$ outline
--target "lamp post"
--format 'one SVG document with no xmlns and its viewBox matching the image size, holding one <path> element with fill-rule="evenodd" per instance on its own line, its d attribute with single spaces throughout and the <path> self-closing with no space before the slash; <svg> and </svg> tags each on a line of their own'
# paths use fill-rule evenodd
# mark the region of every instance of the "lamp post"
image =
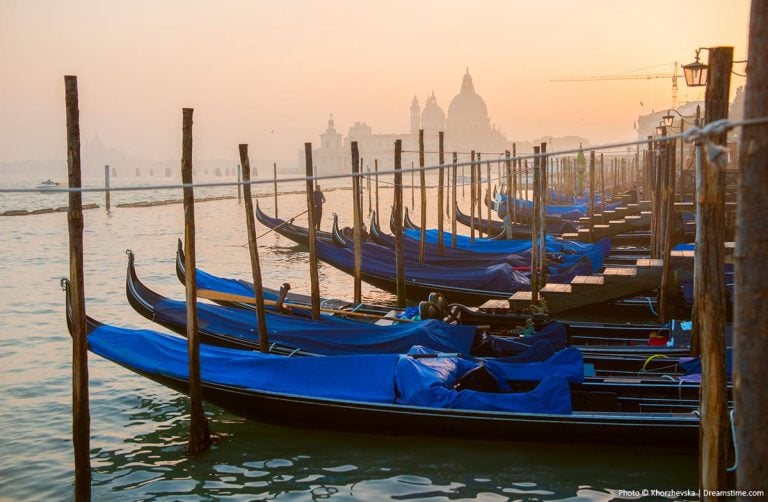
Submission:
<svg viewBox="0 0 768 502">
<path fill-rule="evenodd" d="M 706 86 L 708 81 L 708 66 L 699 61 L 699 54 L 702 49 L 700 48 L 695 51 L 695 62 L 683 66 L 684 75 L 685 77 L 687 86 L 694 87 Z"/>
<path fill-rule="evenodd" d="M 700 107 L 698 104 L 695 115 L 684 115 L 675 109 L 669 109 L 665 115 L 662 118 L 665 125 L 668 129 L 675 128 L 679 128 L 681 134 L 685 129 L 686 119 L 693 119 L 693 124 L 697 126 L 699 125 Z M 685 185 L 684 178 L 685 154 L 684 141 L 681 137 L 680 142 L 680 173 L 679 177 L 680 197 L 680 201 L 684 203 L 684 189 Z M 673 113 L 677 115 L 680 119 L 680 124 L 675 126 L 675 116 Z M 700 148 L 700 142 L 697 143 Z"/>
</svg>

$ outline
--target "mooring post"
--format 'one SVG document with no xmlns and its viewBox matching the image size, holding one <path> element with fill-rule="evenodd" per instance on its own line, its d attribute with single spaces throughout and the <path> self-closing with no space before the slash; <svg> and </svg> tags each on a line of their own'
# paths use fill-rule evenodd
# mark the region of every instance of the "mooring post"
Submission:
<svg viewBox="0 0 768 502">
<path fill-rule="evenodd" d="M 457 210 L 457 165 L 458 161 L 457 152 L 453 152 L 452 157 L 453 164 L 452 169 L 452 198 L 451 221 L 451 247 L 455 249 L 457 244 L 457 234 L 456 236 L 457 228 L 456 216 Z"/>
<path fill-rule="evenodd" d="M 411 161 L 411 211 L 415 210 L 415 172 L 414 163 L 415 162 Z"/>
<path fill-rule="evenodd" d="M 590 242 L 594 242 L 594 204 L 595 182 L 595 150 L 590 150 L 589 173 L 589 203 L 588 207 L 589 225 L 589 238 Z"/>
<path fill-rule="evenodd" d="M 524 213 L 526 222 L 532 225 L 534 220 L 533 215 L 534 214 L 532 204 L 529 209 L 528 201 L 534 202 L 530 198 L 530 173 L 528 163 L 528 159 L 525 159 L 523 169 L 521 173 L 524 172 L 525 176 L 524 181 L 524 186 L 523 207 L 525 208 Z M 538 147 L 534 147 L 535 152 Z M 534 167 L 535 165 L 535 158 L 534 160 Z"/>
<path fill-rule="evenodd" d="M 375 198 L 376 216 L 378 225 L 378 219 L 380 214 L 379 201 L 379 186 L 378 163 L 378 159 L 374 159 L 375 181 L 375 192 L 376 190 Z"/>
<path fill-rule="evenodd" d="M 351 141 L 352 171 L 353 212 L 354 229 L 353 227 L 353 283 L 353 300 L 355 304 L 361 304 L 361 265 L 362 261 L 361 256 L 362 249 L 361 238 L 361 212 L 359 192 L 360 183 L 359 172 L 359 153 L 357 141 Z"/>
<path fill-rule="evenodd" d="M 518 204 L 517 181 L 518 160 L 516 158 L 516 143 L 512 143 L 512 195 L 513 199 L 512 214 L 512 223 L 517 225 L 518 221 L 518 217 L 517 210 Z"/>
<path fill-rule="evenodd" d="M 541 202 L 539 197 L 540 193 L 539 156 L 540 150 L 540 146 L 534 146 L 533 173 L 533 206 L 531 212 L 531 242 L 531 292 L 532 294 L 531 299 L 532 305 L 538 305 L 539 299 L 539 274 L 537 269 L 539 264 L 538 256 L 539 244 L 538 246 L 539 234 L 538 224 L 539 220 L 537 216 Z"/>
<path fill-rule="evenodd" d="M 667 144 L 667 149 L 668 153 L 667 158 L 668 167 L 665 191 L 665 204 L 667 207 L 663 238 L 664 247 L 662 256 L 663 260 L 663 266 L 660 290 L 659 311 L 660 322 L 665 322 L 670 320 L 670 316 L 671 276 L 671 252 L 674 245 L 672 231 L 674 224 L 674 220 L 677 216 L 674 210 L 675 186 L 676 173 L 674 169 L 675 161 L 675 146 L 674 142 Z"/>
<path fill-rule="evenodd" d="M 89 383 L 87 348 L 86 314 L 84 288 L 82 192 L 78 191 L 81 187 L 81 157 L 78 86 L 76 76 L 65 76 L 65 92 L 67 147 L 68 185 L 73 191 L 69 192 L 68 220 L 72 322 L 71 332 L 73 341 L 72 352 L 72 404 L 73 420 L 72 429 L 75 470 L 75 500 L 89 501 L 91 497 L 90 438 Z"/>
<path fill-rule="evenodd" d="M 243 181 L 244 179 L 243 190 L 245 201 L 246 221 L 252 277 L 254 288 L 254 295 L 256 307 L 257 329 L 260 345 L 260 351 L 265 354 L 269 352 L 268 337 L 265 314 L 263 288 L 259 257 L 251 190 L 250 164 L 247 144 L 239 144 L 239 154 L 241 163 L 238 167 L 238 174 L 242 171 Z"/>
<path fill-rule="evenodd" d="M 492 191 L 491 180 L 491 163 L 490 161 L 486 163 L 487 183 L 487 211 L 486 211 L 488 223 L 487 231 L 487 235 L 490 236 L 491 229 L 492 209 L 492 196 L 491 189 Z"/>
<path fill-rule="evenodd" d="M 424 151 L 424 133 L 423 129 L 419 129 L 419 161 L 420 183 L 420 223 L 421 227 L 420 232 L 419 257 L 419 263 L 424 263 L 425 255 L 426 231 L 426 189 Z"/>
<path fill-rule="evenodd" d="M 236 172 L 237 178 L 237 191 L 238 203 L 240 203 L 242 199 L 242 169 L 240 163 L 239 165 L 238 163 Z"/>
<path fill-rule="evenodd" d="M 746 491 L 764 487 L 768 478 L 768 430 L 765 426 L 765 418 L 768 414 L 768 388 L 765 384 L 765 362 L 768 358 L 768 271 L 764 265 L 768 260 L 768 225 L 765 216 L 768 212 L 768 198 L 765 193 L 768 181 L 768 124 L 764 124 L 742 127 L 739 151 L 740 168 L 735 251 L 735 308 L 734 312 L 735 382 L 734 388 L 736 435 L 737 489 Z M 768 67 L 764 53 L 768 40 L 768 1 L 752 1 L 749 36 L 748 69 L 749 75 L 744 93 L 744 120 L 768 117 Z"/>
<path fill-rule="evenodd" d="M 437 216 L 438 252 L 441 256 L 444 254 L 443 231 L 444 227 L 443 204 L 444 162 L 444 135 L 443 131 L 439 131 L 438 136 L 438 161 L 439 165 L 438 178 L 438 193 Z M 424 208 L 424 214 L 426 214 L 425 207 Z M 422 173 L 424 172 L 422 168 Z"/>
<path fill-rule="evenodd" d="M 701 172 L 697 172 L 697 218 L 694 277 L 696 321 L 702 352 L 700 472 L 701 489 L 714 491 L 726 489 L 726 472 L 730 439 L 728 420 L 728 411 L 725 336 L 726 292 L 724 277 L 724 251 L 725 219 L 724 203 L 726 152 L 720 152 L 712 163 L 707 160 L 701 163 Z M 716 47 L 709 50 L 709 77 L 705 95 L 705 122 L 709 124 L 719 119 L 726 118 L 728 113 L 728 100 L 733 57 L 733 47 Z M 725 146 L 726 132 L 709 139 L 717 144 Z M 705 496 L 702 500 L 715 500 L 715 496 Z M 757 190 L 764 188 L 756 185 Z"/>
<path fill-rule="evenodd" d="M 273 176 L 274 198 L 274 206 L 275 218 L 278 218 L 278 193 L 277 174 L 277 170 L 276 163 L 273 163 Z"/>
<path fill-rule="evenodd" d="M 406 304 L 406 297 L 403 254 L 403 205 L 402 182 L 402 139 L 395 140 L 394 167 L 394 193 L 393 197 L 394 213 L 395 253 L 397 305 L 404 308 Z"/>
<path fill-rule="evenodd" d="M 478 226 L 477 224 L 478 237 L 482 238 L 484 234 L 482 224 L 482 203 L 483 199 L 482 194 L 482 174 L 481 153 L 476 151 L 476 158 L 477 162 L 475 168 L 476 182 L 474 186 L 476 190 L 475 199 L 477 206 L 477 210 Z"/>
<path fill-rule="evenodd" d="M 109 165 L 105 165 L 104 168 L 105 190 L 105 206 L 106 212 L 110 213 L 110 172 Z"/>
<path fill-rule="evenodd" d="M 371 168 L 366 166 L 365 170 L 366 174 L 365 181 L 365 189 L 368 193 L 368 216 L 370 216 L 373 211 L 373 197 L 371 194 Z"/>
<path fill-rule="evenodd" d="M 541 288 L 547 283 L 546 240 L 546 227 L 545 223 L 546 211 L 546 195 L 548 191 L 548 175 L 547 171 L 548 165 L 548 157 L 546 156 L 547 146 L 547 142 L 541 142 L 540 149 L 542 156 L 540 160 L 540 181 L 541 185 L 539 193 L 541 200 L 538 213 L 539 221 L 540 243 L 540 251 L 539 255 L 540 267 L 539 273 L 540 277 L 539 282 Z"/>
<path fill-rule="evenodd" d="M 313 167 L 312 154 L 312 143 L 305 143 L 305 173 L 306 177 L 305 188 L 307 200 L 308 228 L 308 238 L 311 292 L 311 315 L 313 320 L 319 320 L 320 312 L 319 283 L 316 244 L 316 231 L 315 224 Z"/>
<path fill-rule="evenodd" d="M 506 196 L 506 212 L 505 221 L 510 223 L 504 225 L 507 239 L 511 239 L 513 235 L 511 222 L 513 217 L 512 204 L 513 191 L 512 186 L 512 172 L 510 151 L 506 149 L 505 154 Z"/>
<path fill-rule="evenodd" d="M 190 425 L 190 430 L 187 449 L 189 455 L 196 455 L 209 449 L 211 442 L 210 433 L 207 419 L 204 414 L 202 400 L 202 386 L 200 364 L 196 276 L 194 198 L 192 174 L 192 145 L 193 108 L 183 108 L 182 140 L 182 156 L 181 165 L 183 189 L 183 198 L 185 229 L 185 268 L 187 272 L 185 276 L 187 333 L 189 360 Z"/>
<path fill-rule="evenodd" d="M 601 222 L 604 224 L 609 223 L 609 219 L 606 219 L 605 212 L 605 207 L 606 195 L 605 191 L 604 162 L 604 155 L 601 151 L 600 158 L 600 172 L 599 174 L 601 187 L 600 191 L 601 211 Z"/>
<path fill-rule="evenodd" d="M 472 243 L 474 243 L 475 237 L 475 196 L 476 194 L 474 186 L 475 182 L 475 153 L 473 149 L 471 152 L 470 177 L 470 217 L 471 215 L 470 224 L 470 238 Z"/>
</svg>

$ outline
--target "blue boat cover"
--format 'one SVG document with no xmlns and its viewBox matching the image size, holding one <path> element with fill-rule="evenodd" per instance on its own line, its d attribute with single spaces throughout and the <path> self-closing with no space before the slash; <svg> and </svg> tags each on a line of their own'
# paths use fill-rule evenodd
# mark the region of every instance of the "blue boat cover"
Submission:
<svg viewBox="0 0 768 502">
<path fill-rule="evenodd" d="M 453 325 L 434 319 L 391 326 L 382 326 L 341 318 L 325 317 L 318 321 L 266 311 L 266 322 L 269 341 L 319 354 L 405 353 L 414 345 L 425 345 L 441 351 L 469 354 L 472 346 L 476 330 L 475 326 Z M 213 305 L 198 302 L 198 320 L 200 329 L 225 335 L 232 338 L 259 343 L 255 311 Z M 181 325 L 186 324 L 186 305 L 184 301 L 164 299 L 155 306 L 155 321 L 161 323 L 166 321 Z"/>
<path fill-rule="evenodd" d="M 530 336 L 508 337 L 489 337 L 488 341 L 491 345 L 495 354 L 515 354 L 527 351 L 529 348 L 542 341 L 546 341 L 553 351 L 562 349 L 566 346 L 567 338 L 567 331 L 564 325 L 557 321 L 552 321 L 540 329 Z"/>
<path fill-rule="evenodd" d="M 602 270 L 604 258 L 610 251 L 610 240 L 606 238 L 601 239 L 593 243 L 583 243 L 547 236 L 545 244 L 547 253 L 561 254 L 566 261 L 571 254 L 577 260 L 584 256 L 589 258 L 592 268 L 596 272 Z M 473 244 L 469 236 L 457 235 L 457 247 L 482 253 L 486 252 L 493 253 L 505 253 L 521 255 L 530 254 L 531 246 L 531 240 L 493 240 L 476 238 Z M 419 230 L 405 229 L 404 234 L 408 239 L 419 240 L 421 234 Z M 437 243 L 437 230 L 429 228 L 426 232 L 426 242 Z M 445 246 L 451 246 L 452 234 L 444 232 L 443 237 Z"/>
<path fill-rule="evenodd" d="M 455 386 L 463 375 L 479 366 L 478 362 L 452 357 L 402 357 L 398 360 L 395 376 L 398 394 L 397 403 L 440 408 L 554 414 L 568 414 L 572 412 L 569 384 L 564 376 L 555 373 L 545 376 L 534 390 L 524 393 L 493 393 L 470 390 L 455 391 Z M 410 354 L 433 354 L 434 352 L 422 347 L 414 347 Z"/>
<path fill-rule="evenodd" d="M 589 201 L 587 197 L 584 199 L 576 199 L 584 202 L 580 204 L 545 205 L 545 216 L 558 217 L 569 220 L 574 221 L 588 214 Z M 533 210 L 533 201 L 529 200 L 523 200 L 518 198 L 513 200 L 513 204 L 517 204 L 518 209 Z M 497 194 L 495 201 L 495 207 L 506 206 L 506 194 Z M 612 210 L 625 204 L 623 201 L 619 202 L 605 203 L 606 210 Z M 600 196 L 595 196 L 595 205 L 600 204 Z"/>
<path fill-rule="evenodd" d="M 453 389 L 460 376 L 481 364 L 455 357 L 414 358 L 406 355 L 365 355 L 322 357 L 287 357 L 201 345 L 200 350 L 201 377 L 204 384 L 216 384 L 257 391 L 262 391 L 308 397 L 374 403 L 397 403 L 435 408 L 557 414 L 571 413 L 570 391 L 566 378 L 556 373 L 545 376 L 533 391 L 525 393 L 490 393 Z M 88 334 L 89 349 L 94 353 L 132 370 L 151 375 L 188 380 L 188 356 L 186 339 L 146 330 L 135 330 L 103 325 Z M 431 353 L 417 346 L 412 353 L 418 354 Z"/>
<path fill-rule="evenodd" d="M 393 373 L 399 355 L 370 355 L 323 357 L 285 357 L 200 344 L 201 377 L 203 382 L 264 391 L 316 397 L 382 403 L 390 403 L 394 400 Z M 102 325 L 88 335 L 89 349 L 96 354 L 131 369 L 162 376 L 188 380 L 188 357 L 187 340 L 147 330 L 136 330 Z"/>
<path fill-rule="evenodd" d="M 570 383 L 581 383 L 584 379 L 584 364 L 581 352 L 576 347 L 567 347 L 557 352 L 550 357 L 543 361 L 520 362 L 513 364 L 500 360 L 488 359 L 485 362 L 486 367 L 499 383 L 502 391 L 510 391 L 509 382 L 524 381 L 540 381 L 553 374 L 561 375 Z"/>
<path fill-rule="evenodd" d="M 448 287 L 457 289 L 507 293 L 512 293 L 529 287 L 530 282 L 527 276 L 505 263 L 484 267 L 451 267 L 405 262 L 404 269 L 406 281 L 439 288 Z M 321 241 L 317 241 L 317 254 L 320 259 L 350 274 L 353 269 L 354 261 L 353 251 L 347 247 L 341 247 Z M 370 252 L 363 255 L 362 268 L 363 274 L 384 278 L 394 281 L 396 277 L 394 254 L 391 250 L 385 255 L 376 255 Z"/>
</svg>

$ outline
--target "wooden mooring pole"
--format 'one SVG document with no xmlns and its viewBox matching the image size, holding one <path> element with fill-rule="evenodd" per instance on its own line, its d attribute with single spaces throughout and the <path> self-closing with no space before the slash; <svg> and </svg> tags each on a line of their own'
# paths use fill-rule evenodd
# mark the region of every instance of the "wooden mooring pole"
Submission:
<svg viewBox="0 0 768 502">
<path fill-rule="evenodd" d="M 724 251 L 725 219 L 724 203 L 725 181 L 725 152 L 713 162 L 703 161 L 696 175 L 697 190 L 697 219 L 694 274 L 695 322 L 701 345 L 702 381 L 701 385 L 700 470 L 700 489 L 713 491 L 725 489 L 729 446 L 731 442 L 729 430 L 725 344 L 726 291 L 724 277 Z M 733 47 L 717 47 L 709 50 L 709 80 L 705 94 L 705 122 L 709 124 L 716 120 L 727 117 L 729 92 L 733 55 Z M 713 142 L 724 145 L 726 137 L 724 132 L 719 138 L 710 138 Z M 704 496 L 702 500 L 713 500 L 717 497 Z"/>
<path fill-rule="evenodd" d="M 588 206 L 589 228 L 589 238 L 590 242 L 594 242 L 594 234 L 595 216 L 594 209 L 595 201 L 594 197 L 595 193 L 595 150 L 590 150 L 589 173 L 589 202 Z"/>
<path fill-rule="evenodd" d="M 768 182 L 768 124 L 743 127 L 739 152 L 740 168 L 735 251 L 735 303 L 734 326 L 735 367 L 734 390 L 737 456 L 737 490 L 765 489 L 768 478 L 768 429 L 765 425 L 768 414 L 768 388 L 765 384 L 765 362 L 768 358 L 768 269 L 764 266 L 768 258 L 768 230 L 767 226 L 768 198 L 765 193 Z M 768 42 L 768 0 L 754 0 L 751 5 L 748 77 L 744 94 L 744 120 L 768 117 L 768 66 L 764 52 Z"/>
<path fill-rule="evenodd" d="M 316 244 L 316 237 L 314 199 L 313 165 L 312 156 L 312 143 L 305 143 L 305 168 L 306 182 L 305 187 L 307 199 L 308 227 L 308 238 L 311 291 L 311 316 L 313 320 L 319 320 L 320 312 L 319 283 Z"/>
<path fill-rule="evenodd" d="M 274 206 L 275 218 L 278 218 L 278 195 L 277 174 L 277 170 L 276 163 L 273 163 L 273 177 L 274 199 Z"/>
<path fill-rule="evenodd" d="M 452 157 L 453 166 L 452 167 L 452 198 L 451 221 L 451 247 L 455 249 L 457 245 L 457 223 L 456 219 L 457 207 L 457 167 L 458 159 L 457 152 L 453 152 Z"/>
<path fill-rule="evenodd" d="M 406 304 L 406 296 L 404 270 L 403 249 L 403 205 L 402 182 L 402 140 L 395 140 L 394 167 L 394 190 L 393 201 L 395 244 L 396 291 L 397 297 L 397 305 L 404 308 Z"/>
<path fill-rule="evenodd" d="M 372 214 L 372 204 L 371 181 L 371 174 L 370 167 L 366 167 L 366 189 L 368 196 L 368 215 Z"/>
<path fill-rule="evenodd" d="M 419 129 L 419 162 L 420 184 L 420 226 L 419 263 L 424 263 L 425 255 L 426 233 L 426 210 L 427 206 L 426 195 L 426 190 L 424 150 L 424 133 L 423 129 Z"/>
<path fill-rule="evenodd" d="M 357 141 L 351 141 L 352 171 L 353 212 L 354 227 L 353 232 L 353 299 L 354 303 L 361 304 L 361 274 L 362 260 L 361 255 L 362 251 L 361 236 L 361 206 L 359 197 L 361 181 L 359 177 L 359 153 Z"/>
<path fill-rule="evenodd" d="M 518 204 L 517 181 L 518 160 L 516 158 L 516 143 L 513 143 L 512 148 L 512 194 L 513 200 L 512 213 L 512 220 L 513 224 L 518 224 L 518 217 L 517 210 Z"/>
<path fill-rule="evenodd" d="M 377 222 L 378 224 L 378 219 L 380 215 L 379 198 L 379 186 L 378 163 L 378 159 L 374 159 L 375 183 L 375 200 L 376 214 Z"/>
<path fill-rule="evenodd" d="M 261 353 L 269 353 L 268 336 L 265 314 L 263 288 L 259 257 L 252 198 L 251 193 L 251 186 L 250 165 L 247 144 L 239 144 L 239 153 L 241 166 L 238 166 L 238 171 L 242 170 L 242 174 L 244 182 L 243 189 L 245 200 L 246 221 L 252 277 L 254 288 L 254 295 L 256 307 L 257 327 Z"/>
<path fill-rule="evenodd" d="M 443 206 L 443 201 L 444 168 L 444 132 L 439 130 L 438 137 L 438 161 L 439 165 L 438 184 L 437 224 L 438 242 L 438 252 L 441 256 L 444 254 L 443 231 L 444 227 Z"/>
<path fill-rule="evenodd" d="M 531 259 L 531 301 L 533 306 L 538 305 L 539 299 L 539 275 L 537 271 L 539 246 L 538 244 L 539 236 L 539 230 L 538 226 L 539 218 L 536 216 L 539 210 L 539 205 L 541 202 L 539 197 L 540 193 L 539 156 L 540 150 L 540 146 L 533 146 L 536 157 L 534 158 L 533 185 L 533 206 L 531 212 L 531 234 L 532 238 Z"/>
<path fill-rule="evenodd" d="M 85 298 L 84 291 L 83 236 L 82 192 L 74 190 L 69 193 L 68 220 L 72 322 L 72 411 L 73 415 L 72 430 L 75 470 L 75 483 L 74 490 L 75 500 L 91 501 L 90 432 L 89 387 Z M 76 76 L 65 76 L 65 92 L 67 147 L 68 185 L 71 189 L 81 189 L 81 157 L 78 86 Z"/>
<path fill-rule="evenodd" d="M 676 174 L 674 169 L 675 161 L 675 142 L 666 143 L 667 155 L 667 166 L 665 188 L 664 196 L 666 209 L 663 230 L 663 265 L 660 289 L 659 316 L 661 322 L 665 322 L 671 320 L 670 311 L 670 302 L 672 293 L 671 274 L 671 252 L 674 245 L 672 232 L 674 225 L 674 220 L 677 216 L 674 209 L 675 187 Z"/>
<path fill-rule="evenodd" d="M 509 224 L 505 224 L 506 239 L 511 239 L 512 237 L 511 224 L 513 216 L 512 206 L 513 207 L 512 198 L 514 194 L 512 187 L 512 164 L 509 150 L 505 150 L 505 164 L 506 186 L 506 212 L 505 221 Z"/>
<path fill-rule="evenodd" d="M 474 243 L 475 237 L 475 223 L 474 225 L 475 217 L 474 219 L 475 211 L 475 196 L 476 194 L 474 186 L 475 182 L 475 154 L 474 149 L 471 153 L 470 176 L 470 217 L 471 215 L 470 224 L 470 238 L 472 243 Z"/>
<path fill-rule="evenodd" d="M 237 191 L 238 203 L 240 203 L 242 199 L 242 169 L 240 164 L 238 164 L 237 167 L 236 171 L 237 181 Z"/>
<path fill-rule="evenodd" d="M 110 212 L 111 201 L 110 180 L 110 172 L 109 165 L 104 165 L 105 189 L 105 208 L 107 212 Z"/>
<path fill-rule="evenodd" d="M 492 191 L 491 182 L 491 162 L 489 161 L 486 166 L 487 180 L 487 193 L 486 191 L 487 211 L 486 211 L 488 222 L 488 235 L 490 235 L 490 224 L 492 216 L 492 198 L 491 189 Z"/>
<path fill-rule="evenodd" d="M 181 165 L 183 189 L 183 198 L 185 229 L 185 268 L 188 272 L 185 276 L 187 333 L 189 361 L 190 426 L 187 450 L 188 454 L 193 456 L 209 449 L 211 442 L 210 433 L 207 419 L 204 413 L 202 401 L 202 384 L 201 380 L 197 302 L 195 242 L 194 197 L 192 173 L 192 142 L 193 109 L 184 107 L 183 112 L 182 137 L 182 156 Z"/>
<path fill-rule="evenodd" d="M 482 227 L 482 203 L 483 199 L 482 194 L 482 174 L 481 153 L 476 151 L 476 159 L 477 161 L 475 169 L 476 181 L 474 186 L 476 190 L 475 199 L 477 206 L 478 227 L 477 227 L 478 237 L 482 238 L 484 233 Z"/>
<path fill-rule="evenodd" d="M 539 194 L 540 202 L 538 210 L 540 241 L 539 266 L 539 286 L 542 287 L 547 283 L 546 238 L 546 205 L 548 189 L 548 175 L 547 171 L 548 167 L 547 146 L 547 142 L 540 142 L 540 151 L 543 156 L 540 158 L 540 185 Z"/>
</svg>

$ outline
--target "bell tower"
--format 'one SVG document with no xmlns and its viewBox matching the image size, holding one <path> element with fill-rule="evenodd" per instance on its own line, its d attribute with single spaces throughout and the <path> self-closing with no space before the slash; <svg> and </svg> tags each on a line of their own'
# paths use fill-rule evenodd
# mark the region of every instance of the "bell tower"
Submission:
<svg viewBox="0 0 768 502">
<path fill-rule="evenodd" d="M 417 97 L 414 95 L 410 109 L 410 130 L 412 134 L 417 134 L 421 126 L 420 120 L 421 114 L 419 103 Z"/>
</svg>

